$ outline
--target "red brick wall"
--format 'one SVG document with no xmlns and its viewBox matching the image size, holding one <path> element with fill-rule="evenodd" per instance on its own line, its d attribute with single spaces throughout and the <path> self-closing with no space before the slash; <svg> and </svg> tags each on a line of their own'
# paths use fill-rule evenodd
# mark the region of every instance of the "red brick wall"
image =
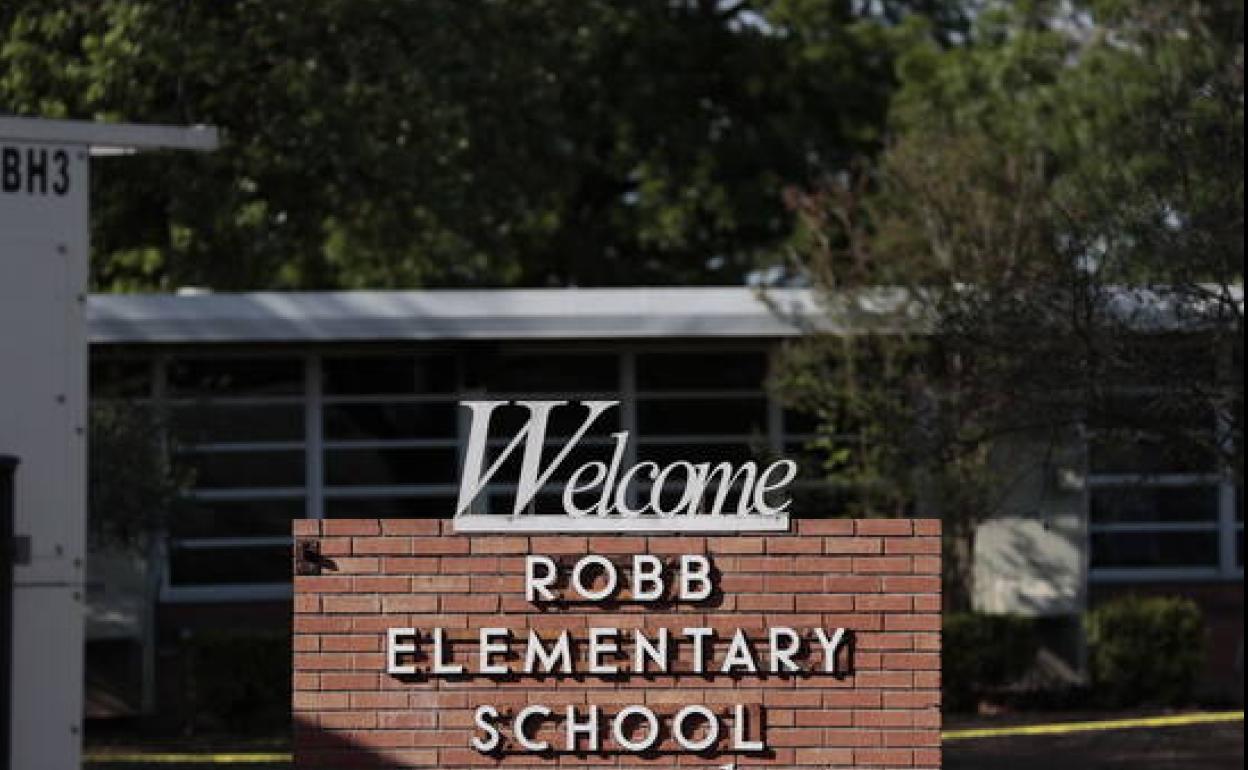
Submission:
<svg viewBox="0 0 1248 770">
<path fill-rule="evenodd" d="M 452 534 L 450 521 L 402 520 L 296 521 L 296 537 L 320 539 L 322 556 L 334 563 L 320 575 L 295 577 L 294 680 L 296 768 L 348 767 L 579 766 L 666 767 L 697 765 L 939 768 L 940 605 L 939 522 L 928 520 L 800 521 L 792 534 L 716 536 L 509 536 Z M 690 673 L 682 644 L 675 651 L 686 673 L 611 678 L 589 675 L 579 663 L 575 675 L 396 679 L 384 672 L 387 627 L 445 628 L 451 638 L 466 637 L 482 627 L 510 627 L 527 639 L 527 629 L 572 629 L 577 640 L 592 626 L 678 630 L 702 625 L 726 631 L 748 628 L 751 639 L 764 638 L 768 626 L 847 628 L 855 634 L 847 676 L 818 673 L 794 676 Z M 504 711 L 528 704 L 601 704 L 606 715 L 628 703 L 646 704 L 665 716 L 692 702 L 723 712 L 740 702 L 761 716 L 768 750 L 762 754 L 675 754 L 668 735 L 657 752 L 640 755 L 617 753 L 606 729 L 602 753 L 538 755 L 511 750 L 500 755 L 482 755 L 469 746 L 475 707 L 489 703 Z M 709 554 L 718 573 L 719 592 L 703 603 L 529 604 L 523 594 L 524 555 L 532 553 L 567 561 L 591 552 L 626 561 L 632 554 Z M 549 738 L 557 726 L 549 725 L 540 735 Z"/>
</svg>

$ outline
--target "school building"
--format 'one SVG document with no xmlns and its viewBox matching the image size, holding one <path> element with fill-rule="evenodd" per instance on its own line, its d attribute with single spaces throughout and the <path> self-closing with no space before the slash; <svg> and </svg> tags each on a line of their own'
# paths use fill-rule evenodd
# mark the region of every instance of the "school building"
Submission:
<svg viewBox="0 0 1248 770">
<path fill-rule="evenodd" d="M 100 714 L 151 710 L 177 696 L 178 648 L 205 628 L 286 628 L 290 618 L 291 520 L 299 518 L 450 517 L 458 490 L 457 466 L 467 427 L 461 399 L 608 399 L 622 402 L 576 451 L 591 459 L 609 448 L 609 431 L 628 430 L 636 460 L 733 461 L 780 455 L 804 458 L 813 435 L 809 418 L 786 411 L 764 387 L 776 347 L 801 333 L 791 319 L 820 312 L 810 295 L 797 289 L 772 293 L 771 306 L 745 287 L 279 293 L 93 296 L 89 300 L 91 399 L 151 406 L 167 417 L 179 458 L 193 471 L 193 483 L 162 544 L 143 555 L 96 554 L 90 566 L 88 670 L 107 674 L 96 707 Z M 982 611 L 1029 614 L 1068 622 L 1091 603 L 1125 591 L 1190 595 L 1202 605 L 1211 628 L 1210 671 L 1242 693 L 1243 523 L 1240 491 L 1215 468 L 1133 466 L 1092 453 L 1085 465 L 1035 462 L 1000 518 L 983 525 L 977 538 L 975 602 Z M 812 480 L 809 501 L 798 500 L 795 516 L 835 515 L 836 491 Z M 510 488 L 501 483 L 490 489 L 485 505 L 507 511 Z M 540 511 L 560 507 L 556 489 L 534 503 Z"/>
</svg>

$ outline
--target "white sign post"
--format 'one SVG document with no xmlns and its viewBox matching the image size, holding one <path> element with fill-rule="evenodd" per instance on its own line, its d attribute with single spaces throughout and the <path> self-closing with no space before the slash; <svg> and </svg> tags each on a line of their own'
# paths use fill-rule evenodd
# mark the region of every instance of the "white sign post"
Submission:
<svg viewBox="0 0 1248 770">
<path fill-rule="evenodd" d="M 0 453 L 18 459 L 14 484 L 15 542 L 1 544 L 15 556 L 12 625 L 11 660 L 12 693 L 0 693 L 0 718 L 9 719 L 10 756 L 0 758 L 0 767 L 15 770 L 61 770 L 80 767 L 83 698 L 84 586 L 86 531 L 87 331 L 85 315 L 89 251 L 89 158 L 93 149 L 126 150 L 163 148 L 208 150 L 216 147 L 216 130 L 0 117 Z"/>
</svg>

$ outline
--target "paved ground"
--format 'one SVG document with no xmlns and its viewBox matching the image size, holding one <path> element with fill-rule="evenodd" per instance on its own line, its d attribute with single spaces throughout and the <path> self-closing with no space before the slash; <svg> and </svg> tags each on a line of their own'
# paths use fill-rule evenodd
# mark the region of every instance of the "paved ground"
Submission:
<svg viewBox="0 0 1248 770">
<path fill-rule="evenodd" d="M 1063 770 L 1185 770 L 1239 770 L 1244 767 L 1244 723 L 1223 724 L 1081 733 L 951 741 L 945 746 L 946 770 L 1049 770 L 1059 767 Z"/>
<path fill-rule="evenodd" d="M 1239 722 L 1179 727 L 1102 731 L 1059 735 L 999 737 L 951 741 L 945 745 L 945 770 L 1053 770 L 1192 770 L 1239 770 L 1244 767 L 1244 723 Z M 152 765 L 117 763 L 91 763 L 84 770 L 207 770 L 221 766 L 206 764 Z M 232 765 L 257 770 L 290 770 L 287 764 Z M 194 750 L 184 746 L 178 750 Z"/>
</svg>

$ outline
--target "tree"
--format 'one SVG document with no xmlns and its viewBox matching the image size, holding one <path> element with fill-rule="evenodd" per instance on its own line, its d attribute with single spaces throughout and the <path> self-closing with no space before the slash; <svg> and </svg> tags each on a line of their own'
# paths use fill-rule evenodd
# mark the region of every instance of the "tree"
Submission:
<svg viewBox="0 0 1248 770">
<path fill-rule="evenodd" d="M 93 402 L 90 412 L 89 476 L 88 485 L 89 534 L 92 547 L 140 552 L 150 546 L 152 538 L 166 531 L 168 521 L 191 480 L 189 470 L 176 460 L 165 444 L 166 421 L 151 411 L 151 407 L 120 399 Z"/>
<path fill-rule="evenodd" d="M 15 0 L 0 8 L 0 110 L 18 114 L 219 125 L 225 134 L 222 150 L 204 157 L 152 155 L 96 165 L 93 282 L 101 290 L 169 289 L 186 284 L 228 289 L 388 288 L 459 285 L 602 285 L 638 283 L 737 283 L 793 226 L 778 191 L 877 150 L 892 77 L 886 35 L 914 7 L 946 38 L 963 23 L 959 4 L 942 0 L 862 4 L 845 0 L 578 2 L 463 2 L 459 0 L 292 0 L 47 2 Z"/>
<path fill-rule="evenodd" d="M 792 245 L 798 269 L 836 314 L 874 300 L 870 322 L 854 337 L 815 334 L 791 349 L 777 387 L 794 403 L 819 415 L 822 433 L 841 450 L 828 456 L 830 475 L 859 491 L 859 507 L 895 512 L 927 504 L 942 512 L 951 537 L 949 590 L 955 605 L 968 601 L 974 528 L 1007 498 L 1012 472 L 1000 462 L 1000 447 L 1022 440 L 1059 453 L 1092 430 L 1099 445 L 1147 446 L 1173 463 L 1199 460 L 1242 481 L 1243 85 L 1243 10 L 1238 2 L 1036 3 L 984 10 L 965 44 L 941 50 L 920 38 L 898 57 L 900 86 L 890 112 L 891 143 L 875 164 L 789 196 L 804 225 Z M 891 302 L 881 304 L 878 286 L 897 287 Z"/>
</svg>

